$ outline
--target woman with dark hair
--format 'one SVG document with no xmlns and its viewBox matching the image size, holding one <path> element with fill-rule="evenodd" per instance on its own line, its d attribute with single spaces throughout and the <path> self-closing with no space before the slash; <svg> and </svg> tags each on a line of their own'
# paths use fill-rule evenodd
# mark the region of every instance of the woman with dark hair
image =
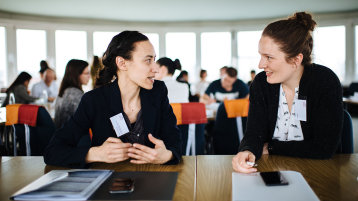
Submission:
<svg viewBox="0 0 358 201">
<path fill-rule="evenodd" d="M 92 80 L 92 85 L 94 89 L 96 85 L 96 80 L 99 72 L 102 68 L 103 70 L 103 66 L 101 58 L 97 57 L 99 56 L 94 56 L 93 59 L 90 69 L 91 76 Z"/>
<path fill-rule="evenodd" d="M 173 79 L 173 76 L 175 72 L 175 70 L 181 70 L 181 64 L 179 60 L 177 59 L 173 62 L 170 58 L 164 57 L 157 60 L 157 64 L 159 65 L 159 72 L 156 74 L 155 79 L 163 81 L 168 89 L 168 94 L 169 102 L 172 103 L 184 103 L 189 102 L 189 88 L 187 84 L 183 83 L 181 83 Z"/>
<path fill-rule="evenodd" d="M 39 71 L 41 79 L 43 79 L 44 72 L 48 69 L 50 68 L 47 62 L 48 61 L 42 60 L 40 62 L 40 71 Z"/>
<path fill-rule="evenodd" d="M 3 107 L 5 107 L 8 103 L 9 105 L 10 93 L 14 93 L 15 103 L 22 104 L 28 104 L 38 99 L 35 97 L 30 96 L 28 92 L 28 87 L 29 83 L 32 78 L 32 76 L 26 72 L 21 72 L 15 80 L 9 87 L 6 91 L 7 96 L 2 106 Z"/>
<path fill-rule="evenodd" d="M 54 121 L 57 129 L 58 128 L 62 127 L 67 120 L 74 114 L 84 93 L 81 85 L 86 85 L 90 79 L 90 75 L 87 61 L 72 59 L 67 63 L 64 76 L 60 86 L 58 99 L 56 99 L 55 108 L 55 117 Z"/>
<path fill-rule="evenodd" d="M 322 65 L 311 63 L 311 56 L 313 45 L 312 32 L 316 24 L 311 15 L 304 12 L 300 12 L 287 19 L 277 21 L 270 24 L 264 29 L 259 44 L 259 52 L 261 56 L 259 68 L 264 70 L 255 77 L 250 89 L 250 105 L 246 131 L 239 148 L 239 152 L 232 160 L 233 169 L 239 172 L 248 173 L 258 171 L 253 166 L 254 162 L 264 154 L 273 154 L 289 156 L 322 159 L 330 159 L 337 149 L 341 133 L 343 122 L 342 88 L 339 80 L 332 70 Z"/>
<path fill-rule="evenodd" d="M 85 167 L 88 163 L 97 162 L 115 163 L 129 159 L 131 163 L 138 164 L 152 163 L 157 164 L 177 164 L 181 157 L 181 142 L 180 133 L 176 125 L 176 119 L 167 98 L 167 90 L 163 82 L 154 80 L 154 76 L 158 71 L 158 67 L 155 62 L 155 52 L 153 46 L 146 36 L 136 31 L 124 31 L 113 37 L 103 57 L 104 68 L 100 71 L 96 84 L 98 88 L 84 94 L 75 113 L 67 123 L 60 129 L 56 131 L 44 154 L 44 159 L 47 164 L 71 167 Z M 93 133 L 90 147 L 76 145 L 82 137 L 88 135 L 90 129 Z"/>
</svg>

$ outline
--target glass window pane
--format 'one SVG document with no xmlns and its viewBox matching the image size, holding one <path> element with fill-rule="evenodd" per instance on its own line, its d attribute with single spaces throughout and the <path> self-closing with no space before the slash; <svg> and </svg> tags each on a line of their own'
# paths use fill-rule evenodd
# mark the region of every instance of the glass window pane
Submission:
<svg viewBox="0 0 358 201">
<path fill-rule="evenodd" d="M 201 33 L 201 68 L 207 70 L 208 77 L 207 78 L 208 81 L 212 81 L 216 79 L 219 79 L 220 75 L 219 73 L 219 69 L 224 66 L 231 66 L 231 32 L 213 32 L 211 33 Z"/>
<path fill-rule="evenodd" d="M 159 57 L 159 34 L 153 33 L 143 33 L 147 36 L 154 47 L 157 58 Z"/>
<path fill-rule="evenodd" d="M 258 67 L 260 56 L 258 52 L 258 44 L 261 37 L 262 31 L 242 31 L 237 33 L 238 49 L 238 77 L 244 81 L 245 82 L 247 82 L 251 80 L 250 71 L 255 70 L 257 74 L 260 71 Z"/>
<path fill-rule="evenodd" d="M 87 60 L 87 39 L 86 32 L 82 31 L 73 31 L 57 30 L 55 34 L 56 40 L 56 72 L 58 80 L 61 80 L 64 74 L 65 68 L 68 61 L 72 59 L 76 59 Z"/>
<path fill-rule="evenodd" d="M 319 64 L 326 66 L 332 69 L 337 75 L 342 82 L 345 76 L 345 50 L 346 52 L 345 43 L 345 26 L 332 26 L 330 27 L 317 27 L 313 34 L 314 47 L 313 52 L 313 62 Z"/>
<path fill-rule="evenodd" d="M 106 50 L 110 42 L 114 36 L 118 34 L 118 32 L 94 32 L 93 35 L 93 49 L 94 55 L 101 57 L 103 56 L 103 54 Z"/>
<path fill-rule="evenodd" d="M 0 44 L 4 44 L 2 45 L 0 45 L 0 88 L 9 86 L 8 85 L 7 80 L 7 75 L 6 50 L 5 30 L 5 27 L 0 27 Z"/>
<path fill-rule="evenodd" d="M 18 73 L 25 71 L 31 74 L 33 78 L 32 77 L 31 83 L 29 87 L 30 88 L 32 84 L 38 82 L 40 79 L 39 71 L 40 69 L 40 60 L 46 60 L 46 32 L 43 30 L 34 30 L 18 29 L 16 30 L 17 58 L 17 65 Z"/>
<path fill-rule="evenodd" d="M 196 65 L 196 37 L 195 33 L 187 32 L 185 33 L 167 33 L 166 36 L 166 56 L 172 59 L 172 60 L 179 59 L 181 63 L 182 67 L 182 70 L 184 70 L 188 71 L 189 77 L 189 82 L 194 82 L 196 79 L 195 67 Z M 179 73 L 176 73 L 174 76 L 176 77 Z"/>
<path fill-rule="evenodd" d="M 355 73 L 356 75 L 354 81 L 357 81 L 358 79 L 358 26 L 355 26 Z"/>
</svg>

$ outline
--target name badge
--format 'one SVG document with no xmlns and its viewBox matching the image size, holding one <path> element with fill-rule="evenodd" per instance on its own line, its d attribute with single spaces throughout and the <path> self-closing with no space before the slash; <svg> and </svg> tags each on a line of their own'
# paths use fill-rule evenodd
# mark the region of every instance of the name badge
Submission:
<svg viewBox="0 0 358 201">
<path fill-rule="evenodd" d="M 112 125 L 116 133 L 117 137 L 119 137 L 129 132 L 129 130 L 126 123 L 122 113 L 120 113 L 110 118 Z"/>
<path fill-rule="evenodd" d="M 306 113 L 306 100 L 295 100 L 294 109 L 295 107 L 295 115 L 294 115 L 296 119 L 302 121 L 306 121 L 307 118 Z"/>
</svg>

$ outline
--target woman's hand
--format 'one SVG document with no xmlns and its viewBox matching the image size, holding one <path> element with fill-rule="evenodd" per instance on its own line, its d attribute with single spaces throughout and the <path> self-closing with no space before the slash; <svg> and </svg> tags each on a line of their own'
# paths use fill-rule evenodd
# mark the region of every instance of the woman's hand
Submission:
<svg viewBox="0 0 358 201">
<path fill-rule="evenodd" d="M 239 152 L 232 160 L 232 164 L 234 171 L 244 173 L 252 173 L 257 171 L 258 170 L 251 165 L 247 164 L 247 162 L 255 163 L 255 156 L 252 152 L 248 151 L 241 151 L 243 152 Z"/>
<path fill-rule="evenodd" d="M 268 154 L 267 155 L 269 154 L 268 149 L 268 143 L 264 143 L 262 155 Z"/>
<path fill-rule="evenodd" d="M 133 147 L 128 149 L 128 156 L 132 158 L 131 163 L 140 164 L 152 163 L 153 164 L 163 164 L 172 159 L 173 155 L 171 151 L 167 150 L 163 141 L 155 138 L 150 134 L 148 134 L 148 136 L 149 140 L 155 145 L 154 149 L 137 143 L 133 144 Z"/>
<path fill-rule="evenodd" d="M 88 153 L 87 152 L 86 161 L 87 163 L 94 162 L 99 162 L 114 163 L 118 162 L 123 161 L 129 158 L 128 153 L 128 148 L 132 147 L 132 144 L 128 143 L 123 143 L 120 139 L 111 137 L 109 137 L 101 146 L 95 147 L 91 147 Z"/>
</svg>

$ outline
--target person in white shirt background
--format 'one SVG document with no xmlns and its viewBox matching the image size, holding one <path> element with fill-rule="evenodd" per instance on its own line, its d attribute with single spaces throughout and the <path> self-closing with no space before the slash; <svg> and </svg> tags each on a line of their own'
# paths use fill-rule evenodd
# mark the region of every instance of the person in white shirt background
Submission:
<svg viewBox="0 0 358 201">
<path fill-rule="evenodd" d="M 201 98 L 200 97 L 204 95 L 205 91 L 209 85 L 211 83 L 207 81 L 206 82 L 207 72 L 207 71 L 203 69 L 201 69 L 200 73 L 199 77 L 200 75 L 200 81 L 196 83 L 194 89 L 195 87 L 195 91 L 194 93 L 197 97 Z"/>
<path fill-rule="evenodd" d="M 164 81 L 165 84 L 168 90 L 168 98 L 170 103 L 185 103 L 189 102 L 189 88 L 187 84 L 176 81 L 173 77 L 175 70 L 181 70 L 181 65 L 179 60 L 177 58 L 174 62 L 169 58 L 165 57 L 158 59 L 157 63 L 159 66 L 159 72 L 155 75 L 155 79 Z"/>
<path fill-rule="evenodd" d="M 53 102 L 57 96 L 58 94 L 58 87 L 55 81 L 56 75 L 53 69 L 49 68 L 44 72 L 44 74 L 43 79 L 39 82 L 33 85 L 31 92 L 31 95 L 38 98 L 42 97 L 44 93 L 44 91 L 46 91 L 48 99 L 49 102 Z"/>
</svg>

